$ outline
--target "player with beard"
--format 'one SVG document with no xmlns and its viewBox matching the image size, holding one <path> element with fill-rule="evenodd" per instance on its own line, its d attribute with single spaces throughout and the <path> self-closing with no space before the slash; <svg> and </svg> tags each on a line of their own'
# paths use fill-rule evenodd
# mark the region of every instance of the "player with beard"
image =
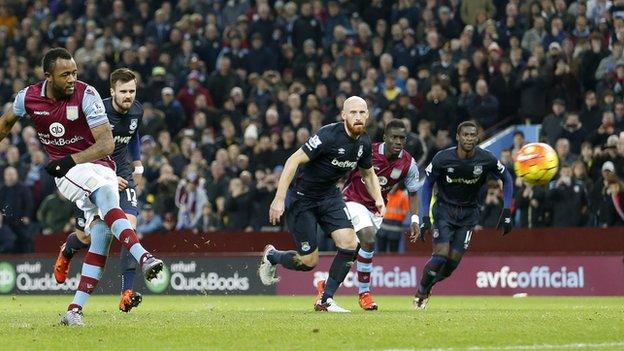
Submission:
<svg viewBox="0 0 624 351">
<path fill-rule="evenodd" d="M 0 117 L 0 141 L 6 137 L 18 119 L 28 117 L 32 122 L 50 160 L 45 169 L 55 180 L 59 192 L 85 212 L 85 225 L 91 236 L 91 244 L 84 260 L 79 284 L 73 300 L 61 320 L 63 325 L 84 326 L 82 310 L 91 294 L 96 288 L 104 269 L 112 237 L 116 237 L 140 265 L 146 279 L 151 280 L 163 269 L 163 262 L 155 258 L 142 247 L 134 230 L 119 205 L 118 181 L 115 172 L 115 162 L 109 157 L 115 147 L 110 126 L 102 100 L 95 89 L 83 82 L 77 80 L 77 65 L 69 52 L 62 48 L 54 48 L 45 53 L 42 64 L 45 80 L 27 87 L 17 93 L 12 107 Z"/>
<path fill-rule="evenodd" d="M 464 253 L 468 248 L 474 228 L 479 219 L 478 198 L 480 190 L 490 174 L 503 181 L 504 206 L 497 228 L 502 228 L 503 235 L 508 234 L 512 229 L 510 208 L 513 194 L 513 180 L 506 168 L 492 153 L 477 146 L 478 138 L 478 128 L 474 122 L 466 121 L 458 125 L 456 136 L 458 145 L 438 152 L 426 169 L 426 177 L 421 193 L 421 203 L 420 212 L 422 220 L 419 233 L 411 237 L 412 241 L 420 240 L 424 241 L 425 236 L 433 234 L 433 255 L 424 267 L 421 280 L 413 302 L 416 309 L 425 309 L 433 286 L 438 282 L 450 276 L 457 267 Z M 434 184 L 437 184 L 436 200 L 432 213 L 434 219 L 433 232 L 430 216 L 430 203 Z"/>
<path fill-rule="evenodd" d="M 407 131 L 404 124 L 401 120 L 395 119 L 386 124 L 382 143 L 376 143 L 372 145 L 372 160 L 374 170 L 378 177 L 384 202 L 387 202 L 387 195 L 399 182 L 404 182 L 409 194 L 409 204 L 412 215 L 411 232 L 412 236 L 418 235 L 419 225 L 417 192 L 420 187 L 418 167 L 410 154 L 404 149 L 406 141 Z M 377 310 L 378 308 L 370 293 L 370 276 L 376 241 L 376 234 L 381 226 L 383 218 L 375 215 L 375 202 L 366 190 L 359 170 L 354 170 L 349 176 L 343 190 L 343 196 L 350 214 L 351 220 L 358 237 L 360 245 L 358 252 L 356 268 L 357 268 L 359 306 L 365 310 Z M 320 281 L 317 286 L 318 291 L 322 293 L 325 281 Z"/>
<path fill-rule="evenodd" d="M 372 154 L 370 137 L 363 131 L 369 114 L 366 102 L 361 97 L 353 96 L 345 100 L 341 114 L 344 123 L 334 123 L 324 126 L 287 160 L 279 180 L 277 192 L 270 207 L 269 218 L 272 224 L 277 224 L 285 210 L 285 221 L 295 241 L 297 251 L 279 251 L 272 244 L 265 247 L 258 274 L 266 286 L 278 281 L 275 268 L 279 265 L 289 270 L 310 271 L 319 263 L 319 256 L 317 242 L 317 225 L 334 240 L 337 247 L 337 253 L 332 263 L 323 293 L 315 300 L 314 307 L 315 311 L 350 312 L 337 305 L 333 298 L 336 291 L 347 275 L 357 255 L 357 238 L 341 193 L 336 184 L 341 178 L 359 166 L 366 189 L 373 198 L 377 216 L 383 217 L 385 210 L 378 179 L 372 167 Z"/>
<path fill-rule="evenodd" d="M 136 186 L 141 180 L 143 169 L 140 157 L 140 138 L 138 130 L 143 114 L 143 106 L 136 100 L 137 84 L 135 73 L 128 68 L 119 68 L 110 74 L 110 89 L 111 97 L 103 100 L 107 116 L 113 130 L 115 149 L 112 155 L 117 167 L 116 171 L 119 186 L 120 206 L 125 213 L 133 228 L 136 228 L 138 212 Z M 62 245 L 54 267 L 54 275 L 57 282 L 61 284 L 66 280 L 71 260 L 75 253 L 84 248 L 88 248 L 91 241 L 89 234 L 84 231 L 85 216 L 82 210 L 75 208 L 76 231 L 68 236 L 66 242 Z M 129 312 L 133 307 L 137 307 L 142 300 L 141 294 L 133 291 L 133 284 L 135 276 L 136 264 L 127 250 L 122 246 L 121 253 L 121 299 L 119 305 L 119 309 L 124 312 Z M 128 159 L 130 154 L 132 161 L 132 170 Z"/>
</svg>

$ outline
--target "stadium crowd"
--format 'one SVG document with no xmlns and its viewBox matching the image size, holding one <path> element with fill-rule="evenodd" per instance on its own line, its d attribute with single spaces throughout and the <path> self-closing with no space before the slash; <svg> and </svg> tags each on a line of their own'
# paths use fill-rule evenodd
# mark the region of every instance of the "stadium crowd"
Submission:
<svg viewBox="0 0 624 351">
<path fill-rule="evenodd" d="M 557 0 L 523 1 L 485 0 L 311 1 L 183 0 L 177 1 L 111 0 L 0 0 L 0 101 L 7 110 L 17 91 L 43 78 L 40 61 L 47 47 L 63 46 L 73 54 L 78 65 L 80 79 L 94 86 L 103 97 L 109 96 L 109 72 L 127 66 L 139 74 L 138 99 L 146 110 L 139 127 L 145 173 L 138 191 L 142 210 L 137 231 L 142 234 L 165 230 L 190 229 L 200 232 L 219 230 L 279 230 L 269 225 L 267 213 L 284 160 L 323 125 L 337 120 L 344 98 L 358 94 L 368 101 L 371 113 L 367 132 L 378 142 L 385 122 L 399 117 L 410 127 L 407 148 L 421 166 L 425 166 L 437 151 L 453 145 L 456 124 L 469 118 L 478 122 L 486 135 L 514 123 L 542 123 L 542 138 L 556 149 L 562 165 L 558 177 L 547 187 L 530 187 L 517 180 L 514 211 L 517 227 L 568 226 L 610 226 L 623 224 L 624 135 L 619 134 L 624 128 L 624 0 Z M 4 208 L 0 220 L 0 252 L 30 252 L 33 234 L 72 230 L 73 205 L 60 197 L 43 167 L 47 162 L 33 128 L 24 120 L 0 146 L 0 202 Z M 380 234 L 394 251 L 401 235 L 395 232 L 407 212 L 403 190 L 392 196 L 390 225 Z M 484 194 L 481 227 L 495 226 L 502 204 L 499 187 L 493 182 Z M 514 153 L 524 144 L 523 135 L 519 133 L 500 159 L 512 169 Z"/>
</svg>

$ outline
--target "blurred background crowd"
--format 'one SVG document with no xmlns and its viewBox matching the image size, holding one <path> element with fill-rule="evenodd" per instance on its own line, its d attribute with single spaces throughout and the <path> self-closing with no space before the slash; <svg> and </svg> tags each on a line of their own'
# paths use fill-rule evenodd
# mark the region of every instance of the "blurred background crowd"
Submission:
<svg viewBox="0 0 624 351">
<path fill-rule="evenodd" d="M 303 1 L 193 0 L 166 1 L 126 0 L 0 0 L 0 101 L 6 110 L 18 90 L 43 78 L 40 61 L 46 49 L 62 45 L 75 56 L 80 79 L 94 86 L 104 98 L 109 96 L 109 72 L 127 66 L 139 74 L 138 99 L 146 109 L 139 128 L 145 174 L 138 191 L 141 209 L 138 233 L 187 229 L 199 232 L 280 230 L 269 225 L 267 213 L 284 160 L 321 126 L 338 120 L 342 103 L 349 95 L 361 95 L 370 105 L 368 132 L 378 142 L 385 123 L 393 118 L 403 119 L 410 131 L 406 147 L 421 166 L 425 166 L 437 151 L 453 145 L 456 123 L 470 119 L 479 122 L 486 137 L 513 123 L 542 123 L 541 138 L 556 149 L 562 166 L 556 179 L 546 187 L 531 187 L 516 181 L 514 210 L 517 227 L 573 226 L 610 226 L 624 224 L 621 178 L 624 174 L 624 55 L 624 0 L 543 0 L 539 1 L 495 0 L 355 0 Z M 0 202 L 4 208 L 0 220 L 0 252 L 29 252 L 32 248 L 32 236 L 72 230 L 73 205 L 60 197 L 43 167 L 47 161 L 33 129 L 25 119 L 0 145 Z M 406 193 L 399 188 L 392 194 L 387 221 L 380 234 L 383 249 L 398 250 L 407 207 Z M 499 186 L 492 182 L 484 192 L 480 227 L 496 225 L 502 204 Z M 500 159 L 512 169 L 514 153 L 524 144 L 524 136 L 519 132 Z"/>
</svg>

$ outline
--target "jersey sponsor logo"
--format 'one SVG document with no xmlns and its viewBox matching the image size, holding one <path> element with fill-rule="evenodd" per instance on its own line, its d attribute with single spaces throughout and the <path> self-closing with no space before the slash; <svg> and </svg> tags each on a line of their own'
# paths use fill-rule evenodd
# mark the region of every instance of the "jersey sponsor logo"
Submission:
<svg viewBox="0 0 624 351">
<path fill-rule="evenodd" d="M 467 179 L 461 178 L 452 178 L 447 175 L 446 178 L 446 182 L 451 184 L 454 183 L 469 184 L 467 185 L 476 184 L 479 180 L 480 178 Z"/>
<path fill-rule="evenodd" d="M 322 144 L 322 143 L 318 135 L 315 135 L 309 139 L 306 143 L 305 145 L 307 146 L 310 151 L 315 149 Z"/>
<path fill-rule="evenodd" d="M 395 180 L 400 178 L 401 174 L 402 174 L 402 170 L 398 168 L 393 168 L 392 172 L 391 170 L 390 178 L 395 179 Z"/>
<path fill-rule="evenodd" d="M 333 165 L 340 168 L 344 168 L 353 169 L 357 166 L 357 162 L 355 161 L 339 161 L 335 158 L 334 158 L 331 163 Z"/>
<path fill-rule="evenodd" d="M 133 131 L 137 128 L 138 124 L 138 119 L 131 119 L 131 121 L 129 127 L 130 130 Z"/>
<path fill-rule="evenodd" d="M 74 121 L 78 119 L 79 115 L 78 110 L 78 106 L 67 106 L 66 109 L 66 118 L 70 121 Z"/>
<path fill-rule="evenodd" d="M 480 165 L 475 165 L 473 170 L 473 174 L 476 176 L 478 176 L 482 174 L 483 172 L 482 166 Z"/>
<path fill-rule="evenodd" d="M 47 111 L 33 111 L 33 114 L 36 115 L 47 116 L 51 114 Z"/>
<path fill-rule="evenodd" d="M 83 140 L 84 138 L 81 136 L 75 136 L 69 139 L 49 139 L 49 135 L 45 133 L 45 136 L 43 136 L 39 135 L 39 138 L 40 142 L 44 145 L 46 145 L 59 146 L 57 147 L 69 145 Z"/>
<path fill-rule="evenodd" d="M 114 143 L 117 144 L 129 144 L 129 142 L 131 138 L 131 136 L 124 136 L 126 137 L 119 136 L 115 136 L 114 139 Z"/>
<path fill-rule="evenodd" d="M 62 137 L 65 133 L 65 128 L 61 123 L 55 122 L 50 125 L 49 128 L 50 133 L 55 137 Z"/>
</svg>

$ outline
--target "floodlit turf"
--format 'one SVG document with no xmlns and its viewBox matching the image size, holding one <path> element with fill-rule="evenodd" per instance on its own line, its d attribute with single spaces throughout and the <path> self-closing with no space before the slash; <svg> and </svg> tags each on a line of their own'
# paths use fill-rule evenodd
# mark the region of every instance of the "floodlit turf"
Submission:
<svg viewBox="0 0 624 351">
<path fill-rule="evenodd" d="M 432 349 L 463 350 L 471 347 L 475 350 L 558 350 L 575 349 L 624 350 L 624 298 L 555 297 L 551 298 L 532 297 L 516 299 L 509 297 L 433 297 L 426 311 L 411 310 L 411 298 L 404 296 L 378 296 L 379 312 L 360 311 L 354 296 L 339 295 L 336 301 L 355 312 L 350 314 L 333 314 L 312 312 L 312 297 L 254 296 L 247 297 L 223 296 L 145 296 L 142 305 L 128 314 L 117 311 L 117 296 L 92 296 L 85 313 L 86 328 L 67 328 L 58 325 L 62 311 L 70 300 L 71 296 L 0 296 L 0 349 L 5 350 L 193 350 L 331 350 Z"/>
</svg>

